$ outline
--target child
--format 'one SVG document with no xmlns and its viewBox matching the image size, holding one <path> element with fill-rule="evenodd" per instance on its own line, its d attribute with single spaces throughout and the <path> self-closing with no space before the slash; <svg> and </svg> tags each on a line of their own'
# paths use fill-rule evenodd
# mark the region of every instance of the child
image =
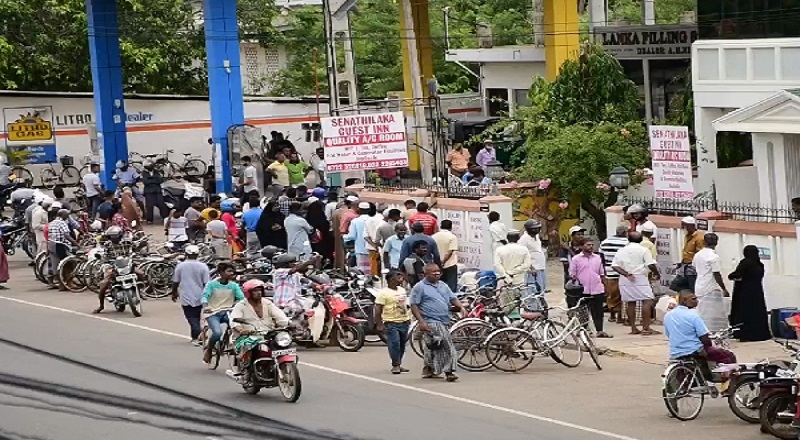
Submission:
<svg viewBox="0 0 800 440">
<path fill-rule="evenodd" d="M 180 208 L 175 208 L 169 217 L 164 221 L 165 232 L 168 241 L 172 243 L 179 249 L 188 243 L 189 240 L 188 235 L 188 230 L 189 222 L 187 218 L 183 216 L 183 210 Z"/>
</svg>

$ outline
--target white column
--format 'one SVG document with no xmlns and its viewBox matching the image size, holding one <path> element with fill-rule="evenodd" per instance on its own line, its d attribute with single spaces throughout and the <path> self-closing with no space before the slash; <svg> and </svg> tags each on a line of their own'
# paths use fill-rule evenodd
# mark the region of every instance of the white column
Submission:
<svg viewBox="0 0 800 440">
<path fill-rule="evenodd" d="M 695 130 L 698 166 L 698 177 L 695 183 L 695 192 L 698 193 L 710 190 L 718 167 L 717 162 L 716 139 L 716 132 L 712 126 L 712 122 L 723 115 L 722 109 L 716 108 L 712 108 L 695 106 Z M 756 150 L 754 141 L 754 151 Z"/>
<path fill-rule="evenodd" d="M 590 16 L 589 26 L 590 34 L 594 35 L 594 28 L 600 26 L 607 26 L 607 0 L 589 0 L 589 18 Z"/>
</svg>

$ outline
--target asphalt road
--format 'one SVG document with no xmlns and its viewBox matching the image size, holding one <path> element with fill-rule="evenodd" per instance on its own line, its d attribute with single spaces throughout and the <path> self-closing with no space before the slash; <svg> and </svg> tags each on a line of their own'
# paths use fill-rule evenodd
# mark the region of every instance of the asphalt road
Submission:
<svg viewBox="0 0 800 440">
<path fill-rule="evenodd" d="M 401 439 L 434 437 L 440 440 L 504 438 L 533 440 L 654 440 L 712 436 L 734 440 L 759 438 L 758 429 L 737 420 L 722 401 L 708 401 L 698 421 L 682 423 L 668 418 L 660 396 L 661 367 L 631 360 L 602 357 L 604 371 L 597 371 L 587 357 L 579 368 L 568 369 L 542 358 L 520 374 L 462 372 L 459 383 L 422 380 L 417 373 L 422 363 L 410 352 L 406 360 L 413 373 L 397 376 L 389 375 L 386 348 L 379 345 L 366 346 L 360 353 L 344 353 L 335 348 L 300 352 L 303 397 L 295 404 L 284 403 L 276 389 L 262 390 L 258 396 L 248 396 L 221 371 L 208 371 L 200 362 L 200 351 L 189 344 L 180 308 L 168 300 L 146 301 L 142 319 L 110 311 L 99 317 L 87 315 L 96 302 L 89 293 L 73 294 L 44 290 L 21 259 L 13 258 L 11 290 L 0 292 L 0 438 L 41 439 L 141 438 L 170 439 L 199 438 L 282 438 L 280 432 L 309 430 L 318 438 Z M 230 424 L 251 429 L 251 433 L 229 428 Z"/>
</svg>

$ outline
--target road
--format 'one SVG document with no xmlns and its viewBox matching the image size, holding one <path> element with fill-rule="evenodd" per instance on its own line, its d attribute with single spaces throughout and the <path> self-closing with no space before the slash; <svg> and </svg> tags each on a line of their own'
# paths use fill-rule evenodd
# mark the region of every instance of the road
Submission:
<svg viewBox="0 0 800 440">
<path fill-rule="evenodd" d="M 276 390 L 264 390 L 257 396 L 248 396 L 220 370 L 210 372 L 200 362 L 200 350 L 188 344 L 187 328 L 179 307 L 168 300 L 146 301 L 142 318 L 110 311 L 98 316 L 88 315 L 96 301 L 91 294 L 48 291 L 33 279 L 31 271 L 20 257 L 13 257 L 11 289 L 0 294 L 0 437 L 27 439 L 144 438 L 173 439 L 196 438 L 301 438 L 314 431 L 310 438 L 406 439 L 433 436 L 440 440 L 486 439 L 491 438 L 538 440 L 653 440 L 712 436 L 733 440 L 758 438 L 758 428 L 736 420 L 723 401 L 708 401 L 699 419 L 685 424 L 668 418 L 660 396 L 660 366 L 619 358 L 602 357 L 604 371 L 597 371 L 587 357 L 580 367 L 570 370 L 547 359 L 537 359 L 531 367 L 519 374 L 462 372 L 459 383 L 420 379 L 421 362 L 412 352 L 406 357 L 411 373 L 394 377 L 388 370 L 386 347 L 371 344 L 358 353 L 344 353 L 335 348 L 300 351 L 303 397 L 295 404 L 284 403 Z M 218 421 L 249 428 L 251 432 L 232 429 Z M 285 433 L 301 437 L 281 437 Z"/>
</svg>

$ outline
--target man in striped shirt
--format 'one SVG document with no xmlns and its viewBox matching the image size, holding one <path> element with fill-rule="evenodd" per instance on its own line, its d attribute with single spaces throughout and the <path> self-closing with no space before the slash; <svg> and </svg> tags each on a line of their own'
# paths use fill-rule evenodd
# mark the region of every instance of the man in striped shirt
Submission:
<svg viewBox="0 0 800 440">
<path fill-rule="evenodd" d="M 610 315 L 609 322 L 617 322 L 624 323 L 621 311 L 621 301 L 619 285 L 619 274 L 614 271 L 611 266 L 617 252 L 628 244 L 627 234 L 629 227 L 625 224 L 620 224 L 616 226 L 615 235 L 607 238 L 601 242 L 599 250 L 603 257 L 606 271 L 606 299 L 607 305 Z"/>
</svg>

